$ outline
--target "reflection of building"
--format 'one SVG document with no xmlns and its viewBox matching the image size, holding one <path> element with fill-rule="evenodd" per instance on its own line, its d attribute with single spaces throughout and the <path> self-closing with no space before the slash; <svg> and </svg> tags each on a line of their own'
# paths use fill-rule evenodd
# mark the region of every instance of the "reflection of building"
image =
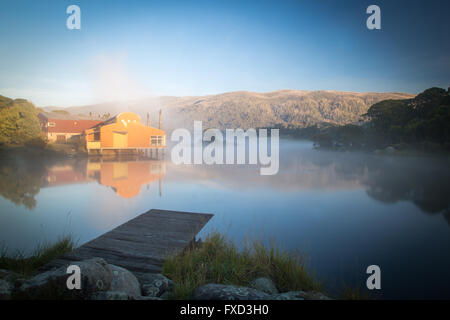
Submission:
<svg viewBox="0 0 450 320">
<path fill-rule="evenodd" d="M 166 136 L 163 130 L 147 126 L 142 124 L 139 116 L 131 112 L 124 112 L 104 122 L 99 124 L 92 128 L 85 131 L 86 139 L 86 146 L 89 153 L 103 153 L 103 151 L 117 151 L 128 150 L 137 151 L 135 150 L 161 149 L 165 147 L 166 141 Z"/>
<path fill-rule="evenodd" d="M 90 160 L 85 162 L 83 161 L 71 162 L 64 165 L 58 165 L 48 168 L 47 172 L 47 176 L 44 182 L 44 186 L 54 186 L 70 184 L 75 184 L 92 181 L 96 181 L 101 184 L 107 186 L 112 187 L 119 196 L 126 198 L 131 198 L 136 196 L 140 193 L 142 186 L 147 185 L 154 181 L 159 181 L 159 191 L 161 195 L 161 182 L 166 173 L 166 169 L 165 162 L 160 160 L 132 161 L 103 161 L 95 162 Z"/>
<path fill-rule="evenodd" d="M 87 169 L 88 178 L 97 180 L 100 184 L 112 187 L 119 196 L 126 198 L 131 198 L 137 196 L 140 192 L 142 186 L 148 184 L 153 181 L 159 180 L 161 183 L 161 179 L 165 176 L 165 162 L 161 161 L 131 161 L 121 162 L 115 161 L 113 162 L 88 162 Z"/>
<path fill-rule="evenodd" d="M 85 130 L 94 126 L 102 122 L 103 121 L 93 120 L 87 117 L 79 116 L 75 116 L 67 114 L 49 113 L 39 113 L 38 117 L 40 121 L 41 126 L 41 130 L 50 142 L 65 142 L 73 136 L 82 134 Z"/>
<path fill-rule="evenodd" d="M 75 170 L 72 165 L 61 165 L 59 166 L 53 166 L 49 168 L 47 172 L 47 176 L 44 182 L 44 186 L 53 186 L 85 182 L 87 181 L 87 178 L 85 172 L 81 170 Z"/>
</svg>

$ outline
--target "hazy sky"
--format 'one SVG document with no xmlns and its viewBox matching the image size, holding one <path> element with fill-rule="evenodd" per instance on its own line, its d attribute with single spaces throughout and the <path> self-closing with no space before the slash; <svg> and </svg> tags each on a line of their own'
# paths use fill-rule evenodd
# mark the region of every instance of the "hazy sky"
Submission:
<svg viewBox="0 0 450 320">
<path fill-rule="evenodd" d="M 450 83 L 450 19 L 446 18 L 450 10 L 450 1 L 335 1 L 316 0 L 304 1 L 169 1 L 105 1 L 101 0 L 89 1 L 42 1 L 0 0 L 0 94 L 14 98 L 23 97 L 40 106 L 52 105 L 69 106 L 151 95 L 199 95 L 238 90 L 269 91 L 284 89 L 366 91 L 398 91 L 416 93 L 432 86 L 448 87 Z M 382 29 L 370 31 L 366 27 L 366 7 L 374 3 L 381 7 Z M 81 7 L 81 30 L 67 30 L 66 25 L 66 7 L 75 3 Z"/>
</svg>

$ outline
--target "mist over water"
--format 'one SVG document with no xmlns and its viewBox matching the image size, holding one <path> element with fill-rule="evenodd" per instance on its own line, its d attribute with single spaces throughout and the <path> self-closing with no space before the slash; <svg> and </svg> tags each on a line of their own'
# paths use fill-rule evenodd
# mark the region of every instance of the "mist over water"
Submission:
<svg viewBox="0 0 450 320">
<path fill-rule="evenodd" d="M 170 162 L 170 148 L 164 160 L 124 160 L 120 161 L 88 159 L 43 161 L 20 159 L 10 162 L 0 162 L 0 242 L 13 251 L 17 249 L 29 252 L 40 241 L 55 241 L 59 235 L 70 233 L 82 244 L 153 208 L 211 213 L 215 216 L 200 233 L 200 238 L 213 230 L 225 233 L 242 248 L 248 239 L 261 239 L 267 243 L 274 242 L 281 247 L 306 253 L 309 267 L 331 292 L 344 284 L 365 287 L 367 265 L 379 264 L 382 274 L 381 298 L 450 298 L 450 210 L 450 167 L 448 158 L 383 156 L 365 153 L 320 151 L 313 149 L 312 143 L 304 141 L 280 140 L 280 166 L 278 174 L 271 176 L 261 176 L 257 165 L 175 165 Z"/>
</svg>

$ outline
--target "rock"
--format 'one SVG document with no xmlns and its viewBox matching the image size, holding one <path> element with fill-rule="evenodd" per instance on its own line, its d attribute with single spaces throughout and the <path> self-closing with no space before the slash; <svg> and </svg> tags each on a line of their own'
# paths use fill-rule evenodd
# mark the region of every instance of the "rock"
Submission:
<svg viewBox="0 0 450 320">
<path fill-rule="evenodd" d="M 95 293 L 91 295 L 91 299 L 94 300 L 132 300 L 134 297 L 130 295 L 123 291 L 101 291 Z"/>
<path fill-rule="evenodd" d="M 310 292 L 305 292 L 304 298 L 306 299 L 304 300 L 332 300 L 330 297 L 326 296 L 323 294 L 319 292 L 312 291 Z"/>
<path fill-rule="evenodd" d="M 292 291 L 288 292 L 271 295 L 269 298 L 269 300 L 305 300 L 302 294 L 300 293 L 304 293 L 301 291 Z"/>
<path fill-rule="evenodd" d="M 125 292 L 121 291 L 100 291 L 102 292 L 97 292 L 92 295 L 91 298 L 93 300 L 163 300 L 160 298 L 156 297 L 136 296 L 130 295 Z"/>
<path fill-rule="evenodd" d="M 271 295 L 268 300 L 332 300 L 328 297 L 327 297 L 321 293 L 317 292 L 294 291 L 293 291 L 282 293 Z"/>
<path fill-rule="evenodd" d="M 95 258 L 87 260 L 70 263 L 79 266 L 81 271 L 81 289 L 68 290 L 67 285 L 68 274 L 66 266 L 39 274 L 23 283 L 18 293 L 20 298 L 37 299 L 88 299 L 95 293 L 99 291 L 106 291 L 110 288 L 113 278 L 113 273 L 106 261 L 100 258 Z"/>
<path fill-rule="evenodd" d="M 16 287 L 20 287 L 26 280 L 23 276 L 19 274 L 9 270 L 0 269 L 0 280 L 3 280 L 9 282 L 14 288 Z"/>
<path fill-rule="evenodd" d="M 250 287 L 251 287 L 257 290 L 264 292 L 268 294 L 275 294 L 279 293 L 279 292 L 274 283 L 271 279 L 263 277 L 261 277 L 254 280 L 250 283 Z"/>
<path fill-rule="evenodd" d="M 266 293 L 252 288 L 239 286 L 216 284 L 207 284 L 196 289 L 193 294 L 192 297 L 193 300 L 258 300 L 267 299 L 271 296 Z"/>
<path fill-rule="evenodd" d="M 1 279 L 0 280 L 0 300 L 9 300 L 11 297 L 12 292 L 14 288 L 14 287 L 13 283 L 7 280 Z"/>
<path fill-rule="evenodd" d="M 11 271 L 3 269 L 0 269 L 0 279 L 5 280 L 7 280 L 11 281 L 11 277 L 13 277 L 18 274 Z"/>
<path fill-rule="evenodd" d="M 165 292 L 159 297 L 164 300 L 168 300 L 169 298 L 169 293 L 167 292 Z"/>
<path fill-rule="evenodd" d="M 125 269 L 118 266 L 112 265 L 108 265 L 112 272 L 112 279 L 111 284 L 109 288 L 109 292 L 122 292 L 127 295 L 136 297 L 141 295 L 141 289 L 140 284 L 136 277 L 129 271 Z M 109 300 L 118 300 L 116 299 L 106 299 Z"/>
<path fill-rule="evenodd" d="M 174 285 L 173 281 L 161 274 L 153 274 L 149 273 L 147 274 L 142 274 L 138 276 L 141 284 L 142 294 L 143 296 L 158 297 L 162 296 L 165 292 L 169 293 L 173 289 Z"/>
<path fill-rule="evenodd" d="M 140 296 L 138 297 L 137 297 L 133 300 L 163 300 L 163 299 L 159 297 L 144 296 Z"/>
<path fill-rule="evenodd" d="M 385 152 L 391 154 L 395 152 L 396 150 L 394 147 L 390 146 L 389 146 L 385 148 Z"/>
</svg>

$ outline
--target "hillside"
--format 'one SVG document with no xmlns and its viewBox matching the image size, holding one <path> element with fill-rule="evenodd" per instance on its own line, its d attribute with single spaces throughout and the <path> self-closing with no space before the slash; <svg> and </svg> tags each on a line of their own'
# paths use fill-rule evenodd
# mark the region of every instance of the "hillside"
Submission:
<svg viewBox="0 0 450 320">
<path fill-rule="evenodd" d="M 397 100 L 390 99 L 381 101 L 371 106 L 365 115 L 367 121 L 364 126 L 357 126 L 349 124 L 341 126 L 335 125 L 315 126 L 304 129 L 292 130 L 291 135 L 307 137 L 313 139 L 319 146 L 327 148 L 350 149 L 365 149 L 372 150 L 389 148 L 390 152 L 397 150 L 412 150 L 424 152 L 450 152 L 450 128 L 448 124 L 450 120 L 450 88 L 446 90 L 434 87 L 426 90 L 413 98 Z"/>
<path fill-rule="evenodd" d="M 450 117 L 450 88 L 446 90 L 442 88 L 438 88 L 434 87 L 426 90 L 412 99 L 398 100 L 394 101 L 390 100 L 383 101 L 373 105 L 368 111 L 367 115 L 371 120 L 371 124 L 374 130 L 387 141 L 391 143 L 409 143 L 421 141 L 427 141 L 445 145 L 448 150 L 450 147 L 450 129 L 449 125 Z"/>
<path fill-rule="evenodd" d="M 167 96 L 150 98 L 145 100 L 131 101 L 124 103 L 117 102 L 67 108 L 66 110 L 73 114 L 101 114 L 108 113 L 113 114 L 124 111 L 132 111 L 138 113 L 145 119 L 146 113 L 150 112 L 150 123 L 156 123 L 157 111 L 162 108 L 165 128 L 172 128 L 180 126 L 192 126 L 192 120 L 203 120 L 204 126 L 220 128 L 239 128 L 281 126 L 306 127 L 319 123 L 326 122 L 339 125 L 357 122 L 366 113 L 370 106 L 383 100 L 394 99 L 408 99 L 415 96 L 403 93 L 361 93 L 330 91 L 279 90 L 274 92 L 262 93 L 239 91 L 213 95 L 201 96 L 173 97 Z"/>
</svg>

